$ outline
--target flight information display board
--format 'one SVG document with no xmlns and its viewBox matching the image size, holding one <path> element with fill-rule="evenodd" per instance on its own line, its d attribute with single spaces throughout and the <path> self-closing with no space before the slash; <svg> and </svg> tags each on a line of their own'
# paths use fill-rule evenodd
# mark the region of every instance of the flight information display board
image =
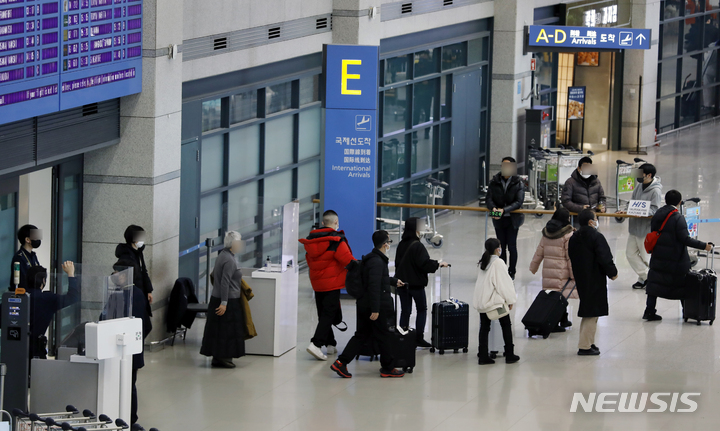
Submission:
<svg viewBox="0 0 720 431">
<path fill-rule="evenodd" d="M 142 0 L 0 0 L 0 124 L 6 123 L 140 92 L 142 69 Z"/>
</svg>

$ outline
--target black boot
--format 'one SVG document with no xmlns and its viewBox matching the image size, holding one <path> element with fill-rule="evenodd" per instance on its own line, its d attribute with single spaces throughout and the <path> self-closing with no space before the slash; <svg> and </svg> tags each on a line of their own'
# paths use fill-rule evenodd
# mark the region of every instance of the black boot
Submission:
<svg viewBox="0 0 720 431">
<path fill-rule="evenodd" d="M 569 321 L 569 316 L 567 312 L 565 312 L 562 319 L 561 318 L 560 326 L 564 328 L 571 327 L 573 322 Z"/>
<path fill-rule="evenodd" d="M 478 362 L 479 365 L 483 365 L 494 364 L 495 362 L 494 360 L 490 358 L 490 357 L 488 352 L 486 348 L 485 350 L 481 350 L 477 357 L 479 357 Z"/>
<path fill-rule="evenodd" d="M 420 348 L 429 348 L 433 346 L 429 343 L 429 342 L 424 339 L 424 334 L 418 333 L 416 341 L 416 346 Z"/>
<path fill-rule="evenodd" d="M 520 357 L 514 354 L 514 345 L 510 344 L 511 345 L 505 345 L 505 358 L 506 364 L 512 364 L 518 362 L 520 359 Z"/>
</svg>

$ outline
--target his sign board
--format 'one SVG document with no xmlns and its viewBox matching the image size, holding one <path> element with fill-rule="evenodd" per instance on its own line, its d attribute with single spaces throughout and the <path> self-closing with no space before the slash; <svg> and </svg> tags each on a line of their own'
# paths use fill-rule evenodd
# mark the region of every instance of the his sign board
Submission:
<svg viewBox="0 0 720 431">
<path fill-rule="evenodd" d="M 588 50 L 606 49 L 610 50 L 627 49 L 650 49 L 651 41 L 651 30 L 647 29 L 617 28 L 588 27 L 542 26 L 530 25 L 528 29 L 528 46 L 533 47 L 556 48 L 580 48 Z"/>
<path fill-rule="evenodd" d="M 649 214 L 651 203 L 650 201 L 642 200 L 630 200 L 628 207 L 627 214 L 629 215 L 636 216 L 645 217 L 649 216 Z"/>
<path fill-rule="evenodd" d="M 323 152 L 323 179 L 321 191 L 324 210 L 333 210 L 338 213 L 350 246 L 357 250 L 372 250 L 371 237 L 376 225 L 376 168 L 378 75 L 379 51 L 377 46 L 335 45 L 324 45 L 324 56 L 325 96 L 324 100 L 325 116 L 325 140 Z"/>
</svg>

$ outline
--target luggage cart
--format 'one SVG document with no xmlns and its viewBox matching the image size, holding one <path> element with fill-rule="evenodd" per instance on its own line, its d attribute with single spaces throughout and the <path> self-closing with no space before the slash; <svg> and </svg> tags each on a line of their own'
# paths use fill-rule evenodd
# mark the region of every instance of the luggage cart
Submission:
<svg viewBox="0 0 720 431">
<path fill-rule="evenodd" d="M 546 170 L 547 157 L 545 152 L 537 149 L 533 146 L 529 146 L 528 187 L 528 191 L 532 196 L 536 203 L 536 209 L 542 210 L 546 208 L 543 204 L 544 200 L 544 193 L 543 193 L 546 177 L 545 168 Z"/>
<path fill-rule="evenodd" d="M 443 244 L 443 236 L 438 233 L 436 219 L 436 211 L 432 208 L 426 209 L 427 225 L 425 231 L 421 233 L 425 240 L 429 244 L 434 248 L 440 248 Z M 432 178 L 428 178 L 426 185 L 428 190 L 427 201 L 427 205 L 436 205 L 436 199 L 444 199 L 444 191 L 448 184 L 449 183 Z"/>
<path fill-rule="evenodd" d="M 625 200 L 621 198 L 621 194 L 632 194 L 636 185 L 636 175 L 633 171 L 647 162 L 639 158 L 635 158 L 633 163 L 629 163 L 622 160 L 616 160 L 616 167 L 615 190 L 615 211 L 626 211 L 629 203 L 629 199 Z M 626 219 L 622 217 L 615 217 L 615 220 L 619 223 L 623 223 Z"/>
</svg>

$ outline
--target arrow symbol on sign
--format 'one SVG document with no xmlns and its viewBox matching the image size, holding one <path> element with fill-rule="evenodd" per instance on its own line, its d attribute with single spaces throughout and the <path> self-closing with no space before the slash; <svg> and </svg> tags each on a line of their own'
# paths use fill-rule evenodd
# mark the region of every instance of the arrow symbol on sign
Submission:
<svg viewBox="0 0 720 431">
<path fill-rule="evenodd" d="M 636 40 L 639 40 L 642 45 L 643 42 L 646 38 L 643 34 L 639 34 L 636 38 Z"/>
</svg>

